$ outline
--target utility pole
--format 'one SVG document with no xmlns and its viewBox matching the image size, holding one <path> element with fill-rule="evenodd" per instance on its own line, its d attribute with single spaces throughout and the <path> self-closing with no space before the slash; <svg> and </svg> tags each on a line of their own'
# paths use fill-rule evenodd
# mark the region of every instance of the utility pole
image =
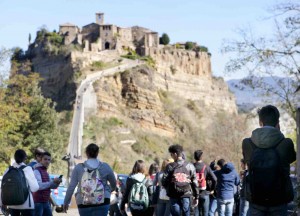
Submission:
<svg viewBox="0 0 300 216">
<path fill-rule="evenodd" d="M 299 106 L 296 110 L 296 123 L 297 127 L 296 131 L 297 141 L 297 182 L 299 185 L 300 179 L 300 108 Z M 298 208 L 298 212 L 297 215 L 300 216 L 300 208 Z M 299 197 L 299 194 L 298 195 Z"/>
</svg>

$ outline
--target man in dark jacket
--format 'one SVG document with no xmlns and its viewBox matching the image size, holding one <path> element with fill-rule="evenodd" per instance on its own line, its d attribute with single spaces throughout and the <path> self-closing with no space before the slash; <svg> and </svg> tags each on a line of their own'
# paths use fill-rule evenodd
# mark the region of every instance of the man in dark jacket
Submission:
<svg viewBox="0 0 300 216">
<path fill-rule="evenodd" d="M 217 179 L 215 175 L 211 169 L 210 170 L 210 166 L 208 166 L 202 161 L 203 151 L 197 149 L 194 153 L 194 157 L 195 161 L 194 165 L 195 167 L 198 180 L 199 200 L 198 207 L 195 211 L 195 216 L 208 216 L 209 210 L 209 200 L 210 202 L 209 196 L 215 189 Z"/>
<path fill-rule="evenodd" d="M 197 207 L 199 193 L 197 187 L 198 185 L 196 177 L 195 167 L 190 163 L 184 161 L 182 157 L 183 147 L 177 144 L 169 147 L 169 152 L 174 160 L 175 162 L 168 164 L 163 175 L 162 180 L 162 184 L 167 190 L 167 194 L 170 198 L 171 209 L 170 209 L 172 216 L 180 216 L 182 212 L 182 216 L 190 216 L 191 198 L 193 201 L 193 205 Z"/>
<path fill-rule="evenodd" d="M 273 206 L 269 206 L 258 204 L 252 201 L 250 203 L 250 209 L 251 215 L 257 216 L 264 215 L 279 215 L 283 216 L 287 215 L 287 203 L 293 199 L 293 190 L 291 182 L 289 177 L 290 171 L 290 164 L 296 160 L 296 154 L 292 140 L 284 137 L 280 130 L 279 120 L 280 114 L 277 108 L 271 105 L 267 105 L 258 111 L 260 128 L 255 129 L 252 133 L 251 138 L 247 138 L 243 140 L 242 147 L 243 155 L 244 159 L 248 166 L 249 172 L 251 172 L 251 168 L 250 161 L 251 160 L 253 151 L 258 148 L 261 149 L 270 149 L 274 148 L 279 156 L 279 163 L 282 167 L 282 174 L 286 181 L 284 184 L 281 184 L 282 188 L 281 189 L 286 192 L 283 194 L 277 191 L 278 197 L 282 198 L 281 202 L 277 205 Z"/>
<path fill-rule="evenodd" d="M 235 169 L 233 164 L 228 162 L 228 163 L 223 159 L 221 159 L 217 161 L 218 166 L 222 169 L 215 171 L 215 174 L 217 178 L 217 195 L 218 215 L 221 216 L 232 216 L 233 209 L 234 203 L 234 197 L 235 187 L 239 185 L 240 181 L 239 177 Z"/>
</svg>

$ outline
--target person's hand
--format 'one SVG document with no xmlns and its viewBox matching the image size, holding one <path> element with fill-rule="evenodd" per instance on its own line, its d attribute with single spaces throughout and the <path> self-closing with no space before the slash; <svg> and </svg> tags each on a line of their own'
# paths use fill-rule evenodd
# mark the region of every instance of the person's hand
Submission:
<svg viewBox="0 0 300 216">
<path fill-rule="evenodd" d="M 64 203 L 63 208 L 63 212 L 67 213 L 67 212 L 69 205 L 65 205 Z"/>
<path fill-rule="evenodd" d="M 198 200 L 199 199 L 195 198 L 193 200 L 193 207 L 199 206 L 198 205 Z"/>
<path fill-rule="evenodd" d="M 59 178 L 54 178 L 53 181 L 53 182 L 58 185 L 63 181 Z"/>
</svg>

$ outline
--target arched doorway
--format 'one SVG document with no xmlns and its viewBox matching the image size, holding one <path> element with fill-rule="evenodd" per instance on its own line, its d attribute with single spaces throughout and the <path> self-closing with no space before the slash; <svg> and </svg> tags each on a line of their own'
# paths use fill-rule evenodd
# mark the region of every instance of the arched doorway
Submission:
<svg viewBox="0 0 300 216">
<path fill-rule="evenodd" d="M 110 49 L 110 44 L 111 43 L 107 42 L 105 44 L 105 49 Z"/>
</svg>

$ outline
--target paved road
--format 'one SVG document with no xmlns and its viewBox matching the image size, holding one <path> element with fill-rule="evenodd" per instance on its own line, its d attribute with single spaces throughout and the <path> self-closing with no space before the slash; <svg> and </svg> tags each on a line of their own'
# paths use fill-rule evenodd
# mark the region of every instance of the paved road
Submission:
<svg viewBox="0 0 300 216">
<path fill-rule="evenodd" d="M 137 61 L 125 61 L 125 63 L 119 66 L 111 68 L 105 70 L 97 71 L 92 74 L 87 75 L 86 79 L 83 80 L 78 88 L 76 92 L 77 96 L 76 99 L 76 103 L 74 107 L 74 111 L 71 130 L 69 141 L 68 150 L 68 154 L 69 154 L 73 157 L 81 157 L 81 150 L 83 127 L 84 106 L 83 101 L 84 94 L 89 85 L 90 85 L 97 80 L 104 76 L 111 76 L 116 73 L 136 66 L 141 64 L 143 64 Z"/>
</svg>

